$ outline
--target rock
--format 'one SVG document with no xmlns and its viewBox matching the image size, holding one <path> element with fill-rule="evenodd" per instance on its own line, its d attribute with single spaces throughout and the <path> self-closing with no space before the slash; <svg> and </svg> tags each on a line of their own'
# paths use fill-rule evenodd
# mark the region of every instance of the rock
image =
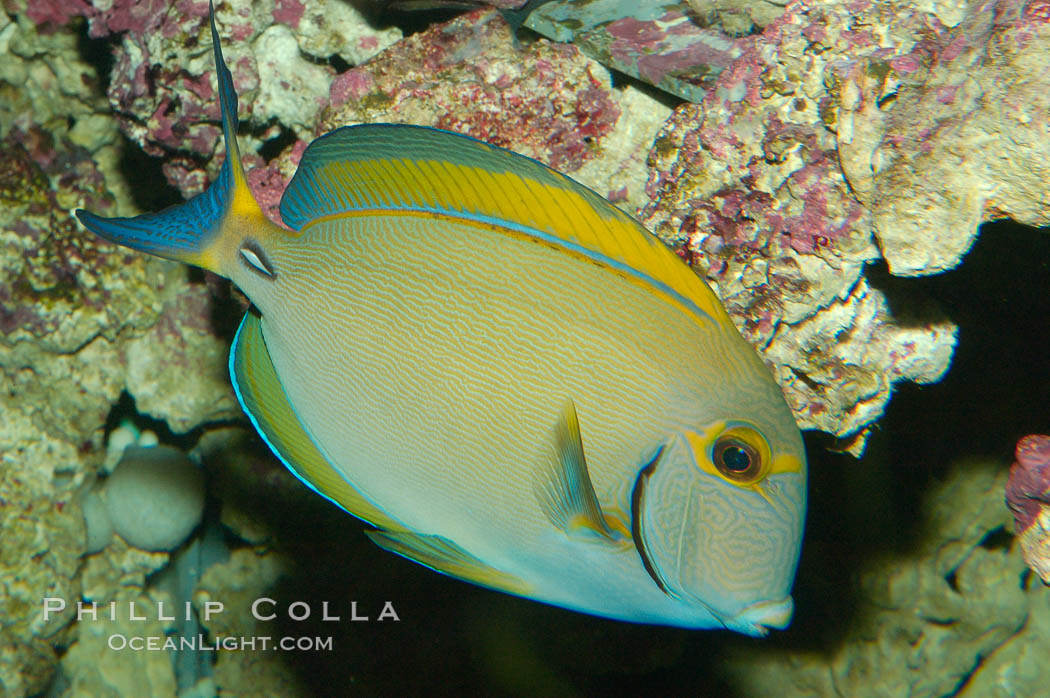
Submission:
<svg viewBox="0 0 1050 698">
<path fill-rule="evenodd" d="M 1016 460 L 1010 469 L 1009 479 L 1006 485 L 1006 502 L 1014 517 L 1014 527 L 1026 563 L 1043 580 L 1044 584 L 1050 585 L 1050 436 L 1040 435 L 1029 435 L 1019 440 L 1016 450 Z"/>
<path fill-rule="evenodd" d="M 137 651 L 125 645 L 131 638 L 152 639 L 160 645 L 165 639 L 164 629 L 158 620 L 158 609 L 153 601 L 144 596 L 114 604 L 111 618 L 109 606 L 99 607 L 97 619 L 86 618 L 77 624 L 77 637 L 63 659 L 62 668 L 68 687 L 67 695 L 100 696 L 122 696 L 141 695 L 159 698 L 174 697 L 176 693 L 175 676 L 170 652 L 162 649 Z M 134 608 L 135 618 L 130 617 Z"/>
<path fill-rule="evenodd" d="M 859 163 L 860 177 L 873 180 L 858 186 L 860 191 L 869 191 L 876 236 L 891 273 L 908 276 L 936 273 L 955 267 L 974 242 L 981 222 L 1006 217 L 1027 225 L 1044 226 L 1050 223 L 1050 209 L 1046 205 L 1045 184 L 1050 175 L 1050 140 L 1046 136 L 1045 115 L 1050 109 L 1045 56 L 1050 49 L 1050 15 L 1044 2 L 972 2 L 963 21 L 949 31 L 941 31 L 938 40 L 918 45 L 914 51 L 891 60 L 887 67 L 898 66 L 902 71 L 896 91 L 880 98 L 893 100 L 884 117 L 872 126 L 882 131 L 873 152 L 862 153 L 868 164 Z"/>
<path fill-rule="evenodd" d="M 119 132 L 111 118 L 94 118 L 108 109 L 98 93 L 99 76 L 80 56 L 77 33 L 65 27 L 38 28 L 14 6 L 0 19 L 0 297 L 0 462 L 0 601 L 0 694 L 18 696 L 42 692 L 58 661 L 53 648 L 67 645 L 71 614 L 66 610 L 45 623 L 38 621 L 41 598 L 52 597 L 74 600 L 81 596 L 80 559 L 85 550 L 85 525 L 77 495 L 93 479 L 103 460 L 103 432 L 107 417 L 127 383 L 128 348 L 155 325 L 166 304 L 193 288 L 180 266 L 127 253 L 80 230 L 68 214 L 73 207 L 84 206 L 117 214 L 134 214 L 126 184 L 117 175 Z M 222 353 L 197 356 L 185 369 L 195 375 L 211 362 L 221 376 L 226 357 Z M 182 347 L 182 324 L 191 322 L 184 313 L 167 326 L 169 349 Z M 150 406 L 163 420 L 170 411 L 160 398 Z M 233 406 L 229 385 L 216 383 Z"/>
<path fill-rule="evenodd" d="M 268 637 L 272 642 L 277 640 L 270 624 L 257 620 L 250 611 L 252 605 L 257 599 L 267 597 L 267 592 L 289 568 L 289 562 L 273 551 L 263 554 L 250 548 L 241 548 L 232 552 L 229 561 L 212 565 L 203 576 L 194 599 L 202 624 L 211 636 L 237 638 Z M 309 695 L 306 688 L 290 667 L 280 660 L 280 652 L 246 651 L 226 651 L 218 653 L 214 676 L 217 685 L 246 687 L 265 686 L 268 693 L 289 697 Z M 224 604 L 224 612 L 213 614 L 209 620 L 205 617 L 206 603 L 213 600 Z M 270 606 L 263 605 L 264 610 L 269 611 Z"/>
<path fill-rule="evenodd" d="M 85 553 L 93 554 L 101 551 L 109 544 L 113 536 L 113 527 L 104 503 L 96 490 L 91 489 L 81 497 L 81 506 L 85 521 L 86 536 Z"/>
<path fill-rule="evenodd" d="M 845 448 L 859 455 L 869 426 L 881 415 L 896 381 L 933 382 L 948 369 L 955 341 L 954 325 L 942 318 L 902 321 L 891 314 L 884 298 L 861 279 L 865 266 L 879 258 L 871 209 L 857 195 L 845 161 L 839 103 L 843 70 L 859 72 L 877 57 L 907 53 L 923 41 L 936 17 L 908 3 L 832 3 L 809 7 L 793 3 L 760 34 L 737 39 L 742 54 L 721 73 L 700 103 L 679 106 L 664 126 L 650 154 L 649 198 L 642 220 L 708 278 L 746 338 L 766 354 L 803 428 L 821 428 L 846 439 Z M 867 122 L 857 118 L 850 132 L 866 135 Z"/>
<path fill-rule="evenodd" d="M 1016 547 L 988 543 L 1008 525 L 1000 494 L 1006 475 L 998 463 L 966 462 L 956 464 L 950 477 L 924 498 L 925 525 L 913 554 L 895 554 L 873 562 L 861 571 L 859 607 L 843 637 L 827 654 L 790 649 L 759 652 L 733 651 L 729 672 L 742 696 L 821 695 L 849 695 L 909 697 L 953 695 L 980 670 L 982 660 L 1015 640 L 1029 615 L 1030 596 L 1018 584 L 1024 566 Z"/>
<path fill-rule="evenodd" d="M 183 452 L 170 446 L 157 445 L 149 447 L 128 446 L 121 460 L 102 486 L 101 497 L 114 531 L 133 546 L 149 551 L 170 551 L 179 546 L 200 522 L 204 507 L 205 492 L 203 476 L 198 466 Z"/>
<path fill-rule="evenodd" d="M 540 3 L 525 20 L 525 26 L 555 41 L 575 43 L 585 53 L 603 64 L 690 101 L 699 101 L 720 72 L 739 56 L 739 50 L 732 39 L 733 34 L 749 32 L 754 25 L 747 9 L 719 13 L 719 8 L 710 6 L 690 8 L 684 0 L 663 0 L 656 2 L 611 1 L 592 3 L 577 3 L 569 0 Z M 753 6 L 766 6 L 771 10 L 767 22 L 783 9 L 758 1 Z"/>
</svg>

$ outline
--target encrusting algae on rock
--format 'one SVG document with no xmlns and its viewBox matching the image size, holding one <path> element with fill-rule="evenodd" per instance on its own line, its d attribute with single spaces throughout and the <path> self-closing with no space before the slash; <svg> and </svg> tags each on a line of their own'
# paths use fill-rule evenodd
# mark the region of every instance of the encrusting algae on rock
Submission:
<svg viewBox="0 0 1050 698">
<path fill-rule="evenodd" d="M 1010 476 L 1006 488 L 1006 502 L 1014 516 L 1014 527 L 1026 562 L 1045 584 L 1050 585 L 1050 435 L 1029 435 L 1019 441 L 1016 448 L 1016 459 L 1010 470 Z"/>
</svg>

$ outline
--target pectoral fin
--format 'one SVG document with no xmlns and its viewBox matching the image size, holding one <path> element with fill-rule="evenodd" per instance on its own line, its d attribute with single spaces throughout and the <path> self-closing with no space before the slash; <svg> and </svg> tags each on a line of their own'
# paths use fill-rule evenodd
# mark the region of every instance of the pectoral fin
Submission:
<svg viewBox="0 0 1050 698">
<path fill-rule="evenodd" d="M 375 530 L 366 532 L 370 539 L 380 547 L 437 571 L 472 583 L 517 595 L 527 595 L 530 589 L 528 584 L 516 577 L 491 567 L 446 538 L 435 535 L 426 535 L 402 531 Z"/>
<path fill-rule="evenodd" d="M 554 428 L 554 445 L 548 465 L 539 475 L 535 488 L 535 493 L 544 512 L 554 526 L 570 535 L 580 535 L 595 536 L 604 541 L 619 543 L 629 539 L 630 535 L 626 527 L 619 518 L 604 513 L 598 501 L 588 472 L 577 415 L 574 404 L 571 400 L 566 405 Z"/>
</svg>

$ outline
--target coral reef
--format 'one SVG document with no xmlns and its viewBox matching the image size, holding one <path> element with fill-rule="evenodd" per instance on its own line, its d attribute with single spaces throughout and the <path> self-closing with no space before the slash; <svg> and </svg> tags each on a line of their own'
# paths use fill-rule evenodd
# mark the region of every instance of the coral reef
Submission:
<svg viewBox="0 0 1050 698">
<path fill-rule="evenodd" d="M 744 333 L 772 362 L 801 425 L 853 439 L 844 445 L 857 454 L 862 450 L 867 427 L 883 412 L 895 381 L 936 382 L 948 367 L 955 341 L 955 327 L 944 318 L 896 318 L 883 292 L 873 287 L 863 275 L 865 265 L 878 259 L 872 211 L 857 198 L 845 173 L 837 134 L 841 73 L 912 50 L 939 20 L 909 3 L 824 3 L 817 9 L 793 3 L 759 35 L 737 39 L 743 53 L 719 77 L 701 102 L 677 108 L 653 146 L 644 222 L 706 273 Z"/>
<path fill-rule="evenodd" d="M 375 31 L 349 4 L 336 1 L 314 4 L 293 24 L 275 24 L 288 12 L 266 11 L 265 3 L 238 2 L 224 3 L 217 9 L 217 20 L 236 88 L 240 94 L 241 118 L 266 126 L 261 141 L 280 136 L 279 124 L 302 138 L 311 139 L 321 107 L 325 104 L 334 70 L 323 63 L 307 61 L 305 55 L 322 62 L 334 55 L 351 64 L 359 63 L 399 38 L 397 30 Z M 149 153 L 166 156 L 165 173 L 186 197 L 201 191 L 211 178 L 201 170 L 199 158 L 210 156 L 221 143 L 218 127 L 219 106 L 212 87 L 214 69 L 205 32 L 206 5 L 178 4 L 157 13 L 152 22 L 161 24 L 160 31 L 125 35 L 110 88 L 110 100 L 125 132 Z M 260 143 L 248 137 L 241 151 L 253 153 Z M 213 160 L 213 176 L 221 155 Z M 251 164 L 262 164 L 257 156 Z M 296 3 L 281 3 L 285 8 Z"/>
<path fill-rule="evenodd" d="M 228 562 L 213 565 L 204 576 L 193 599 L 200 613 L 207 601 L 216 600 L 239 612 L 218 614 L 204 624 L 212 636 L 236 637 L 272 636 L 270 624 L 257 620 L 252 614 L 243 612 L 258 598 L 265 597 L 268 591 L 288 568 L 289 562 L 275 553 L 264 554 L 245 548 L 233 552 Z M 222 686 L 265 686 L 268 693 L 285 696 L 309 695 L 299 679 L 284 663 L 274 660 L 272 652 L 245 651 L 241 652 L 221 652 L 214 668 L 215 681 Z"/>
<path fill-rule="evenodd" d="M 77 638 L 63 659 L 63 674 L 59 682 L 65 689 L 67 695 L 102 696 L 123 696 L 144 695 L 162 697 L 176 695 L 176 682 L 169 651 L 116 651 L 112 649 L 115 637 L 122 639 L 164 636 L 164 628 L 159 618 L 157 603 L 144 595 L 114 605 L 112 615 L 108 606 L 100 607 L 96 619 L 89 616 L 77 623 Z"/>
<path fill-rule="evenodd" d="M 1015 463 L 1011 466 L 1009 479 L 1006 485 L 1006 502 L 1014 517 L 1014 526 L 1025 560 L 1031 569 L 1037 573 L 1045 584 L 1050 585 L 1050 435 L 1029 435 L 1019 441 L 1016 448 Z"/>
<path fill-rule="evenodd" d="M 57 663 L 56 651 L 71 640 L 69 608 L 44 622 L 39 609 L 43 597 L 75 599 L 82 595 L 81 556 L 87 544 L 78 491 L 89 482 L 100 465 L 105 420 L 122 391 L 150 393 L 140 386 L 129 388 L 127 376 L 131 346 L 165 314 L 172 318 L 168 343 L 176 358 L 193 344 L 194 332 L 182 330 L 178 299 L 195 295 L 180 266 L 127 253 L 79 231 L 67 211 L 74 206 L 105 208 L 118 213 L 132 213 L 128 188 L 118 173 L 120 133 L 98 94 L 99 77 L 80 57 L 75 33 L 61 29 L 38 30 L 24 13 L 0 14 L 0 173 L 0 381 L 4 386 L 0 399 L 0 579 L 0 693 L 15 696 L 42 693 Z M 228 383 L 216 381 L 207 392 L 193 397 L 194 404 L 207 405 L 189 419 L 199 424 L 201 414 L 228 416 L 236 414 Z M 170 357 L 158 357 L 169 373 L 199 376 L 199 365 L 168 363 Z M 218 376 L 224 360 L 220 351 L 213 356 Z M 158 404 L 160 418 L 168 412 Z"/>
<path fill-rule="evenodd" d="M 1024 589 L 1029 609 L 1028 619 L 1023 628 L 1006 643 L 982 661 L 980 668 L 957 694 L 961 698 L 1013 698 L 1017 696 L 1037 696 L 1046 691 L 1046 659 L 1050 643 L 1050 594 L 1041 584 L 1033 584 Z"/>
<path fill-rule="evenodd" d="M 517 48 L 508 27 L 497 11 L 481 9 L 406 39 L 362 66 L 336 76 L 330 67 L 305 61 L 301 54 L 312 55 L 299 31 L 282 25 L 269 25 L 266 13 L 256 13 L 245 30 L 235 21 L 248 22 L 237 5 L 217 8 L 217 19 L 240 99 L 240 118 L 254 127 L 241 137 L 253 190 L 274 219 L 279 198 L 309 140 L 335 127 L 365 121 L 409 122 L 452 129 L 528 154 L 568 173 L 632 210 L 644 205 L 645 152 L 669 110 L 632 87 L 613 91 L 607 71 L 570 46 L 540 42 Z M 220 159 L 217 103 L 212 92 L 210 57 L 199 49 L 204 39 L 202 18 L 194 12 L 183 16 L 177 4 L 153 21 L 160 29 L 143 38 L 125 35 L 114 69 L 110 98 L 123 130 L 151 154 L 165 156 L 165 175 L 186 197 L 198 193 L 216 172 Z M 255 153 L 261 142 L 283 135 L 292 142 L 267 164 Z M 379 51 L 394 39 L 392 32 L 363 33 L 357 43 Z M 353 65 L 363 56 L 343 55 Z M 164 64 L 153 63 L 152 56 L 165 56 Z M 175 22 L 181 29 L 165 29 Z"/>
<path fill-rule="evenodd" d="M 133 263 L 110 246 L 86 239 L 69 224 L 58 203 L 59 198 L 78 198 L 77 186 L 89 185 L 97 171 L 83 153 L 51 154 L 60 171 L 84 172 L 87 177 L 53 182 L 12 132 L 7 134 L 0 150 L 0 338 L 0 414 L 0 531 L 0 692 L 10 696 L 41 692 L 57 660 L 52 646 L 62 644 L 70 613 L 56 614 L 46 623 L 39 617 L 40 600 L 46 597 L 77 598 L 80 589 L 76 574 L 84 544 L 84 523 L 73 497 L 96 461 L 106 415 L 121 390 L 123 357 L 116 343 L 118 325 L 148 323 L 150 293 L 135 294 L 136 282 L 143 283 L 149 264 Z M 110 287 L 98 282 L 100 274 L 124 279 Z"/>
<path fill-rule="evenodd" d="M 120 0 L 112 3 L 28 3 L 27 16 L 53 31 L 77 16 L 88 17 L 90 37 L 98 38 L 121 32 L 122 38 L 110 78 L 109 101 L 123 132 L 152 155 L 165 156 L 165 172 L 186 196 L 200 192 L 210 178 L 200 166 L 211 159 L 219 143 L 218 103 L 214 93 L 210 39 L 204 38 L 208 6 L 207 2 L 143 3 Z M 217 4 L 217 18 L 241 101 L 241 119 L 253 118 L 263 126 L 261 139 L 245 138 L 247 152 L 254 152 L 261 142 L 281 135 L 279 124 L 302 138 L 311 137 L 321 106 L 327 102 L 327 91 L 335 72 L 327 64 L 333 56 L 351 65 L 360 63 L 401 37 L 396 29 L 374 30 L 351 4 L 333 0 L 307 5 L 296 0 L 268 0 L 261 2 L 234 0 Z"/>
<path fill-rule="evenodd" d="M 981 221 L 1007 216 L 1035 226 L 1048 223 L 1045 118 L 1047 94 L 1039 47 L 1050 41 L 1044 2 L 883 3 L 863 2 L 793 3 L 758 36 L 738 38 L 741 55 L 720 74 L 700 103 L 677 108 L 653 147 L 645 223 L 705 272 L 745 334 L 772 361 L 801 424 L 848 438 L 847 449 L 859 454 L 869 425 L 882 414 L 895 381 L 934 382 L 947 370 L 956 340 L 955 326 L 932 310 L 913 317 L 892 311 L 885 295 L 863 276 L 864 266 L 883 257 L 894 275 L 932 274 L 955 266 L 974 240 Z"/>
<path fill-rule="evenodd" d="M 917 43 L 910 51 L 884 57 L 873 55 L 866 66 L 853 66 L 840 85 L 840 119 L 860 126 L 852 134 L 848 128 L 838 129 L 844 169 L 854 190 L 872 213 L 872 219 L 882 255 L 895 275 L 933 274 L 956 266 L 976 239 L 979 222 L 1006 217 L 1025 224 L 1042 227 L 1050 222 L 1045 183 L 1050 176 L 1050 149 L 1045 116 L 1050 107 L 1043 56 L 1050 47 L 1050 8 L 1044 1 L 971 2 L 963 20 L 952 28 L 930 26 L 935 38 Z M 892 107 L 879 106 L 892 99 Z"/>
</svg>

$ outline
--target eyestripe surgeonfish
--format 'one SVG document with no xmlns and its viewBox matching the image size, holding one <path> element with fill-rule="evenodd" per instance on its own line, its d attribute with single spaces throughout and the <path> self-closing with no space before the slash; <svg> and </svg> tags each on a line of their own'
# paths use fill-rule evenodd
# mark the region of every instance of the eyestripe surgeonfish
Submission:
<svg viewBox="0 0 1050 698">
<path fill-rule="evenodd" d="M 120 245 L 209 269 L 232 280 L 254 304 L 240 325 L 229 359 L 233 383 L 244 410 L 277 456 L 309 487 L 376 528 L 368 533 L 378 545 L 433 569 L 471 582 L 575 610 L 623 620 L 698 628 L 724 627 L 755 635 L 788 625 L 805 512 L 806 460 L 800 435 L 778 386 L 705 283 L 635 220 L 583 186 L 535 161 L 458 134 L 417 126 L 381 124 L 343 127 L 316 139 L 306 150 L 279 206 L 286 229 L 267 220 L 248 188 L 236 141 L 237 99 L 211 20 L 227 155 L 218 178 L 205 193 L 159 213 L 108 219 L 78 209 L 76 216 L 89 230 Z"/>
</svg>

